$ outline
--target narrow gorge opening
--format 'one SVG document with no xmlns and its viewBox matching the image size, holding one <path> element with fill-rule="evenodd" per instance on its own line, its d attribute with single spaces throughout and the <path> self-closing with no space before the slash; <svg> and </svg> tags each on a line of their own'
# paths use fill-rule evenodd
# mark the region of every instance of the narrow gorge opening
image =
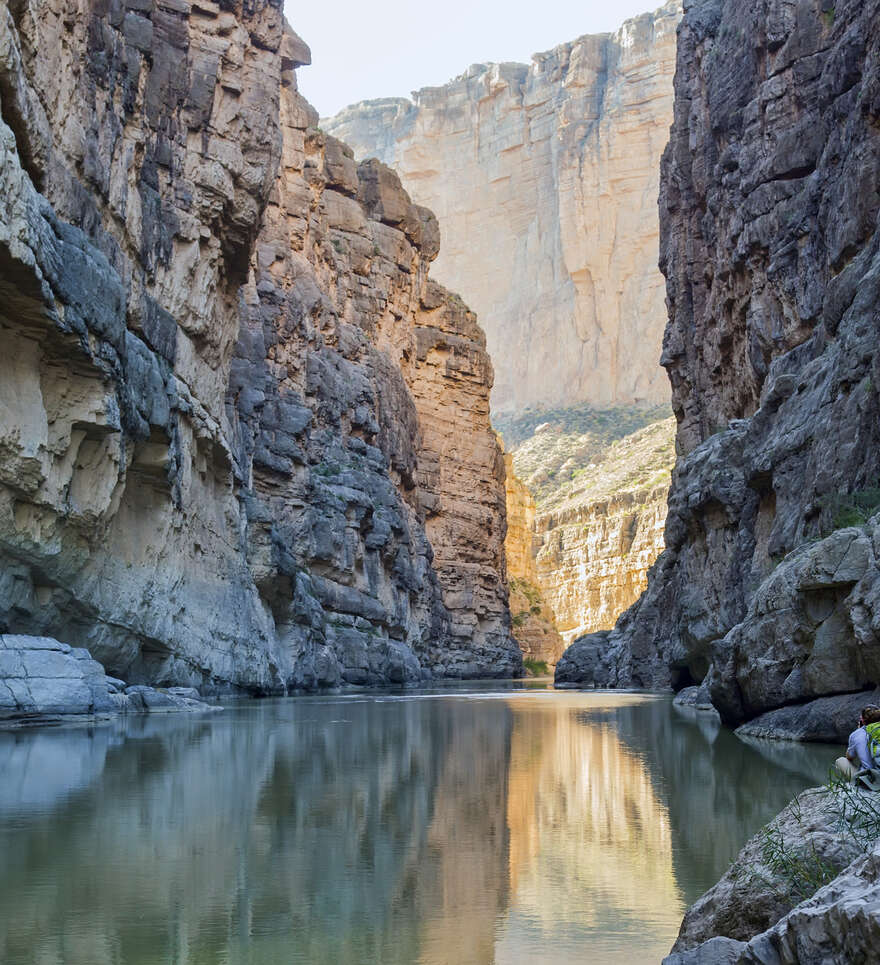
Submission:
<svg viewBox="0 0 880 965">
<path fill-rule="evenodd" d="M 616 33 L 582 38 L 535 56 L 531 64 L 478 64 L 444 86 L 415 91 L 411 99 L 393 98 L 357 103 L 321 121 L 322 128 L 351 145 L 356 158 L 377 157 L 396 171 L 413 199 L 437 212 L 442 244 L 431 272 L 475 309 L 493 362 L 492 421 L 505 450 L 508 531 L 505 543 L 513 634 L 522 649 L 527 671 L 551 671 L 568 645 L 580 635 L 610 629 L 646 586 L 647 572 L 663 548 L 666 499 L 675 452 L 669 382 L 659 363 L 666 313 L 663 278 L 657 266 L 658 212 L 651 200 L 659 191 L 659 164 L 672 118 L 672 79 L 680 4 L 675 0 L 627 23 Z M 591 124 L 569 122 L 597 111 Z"/>
</svg>

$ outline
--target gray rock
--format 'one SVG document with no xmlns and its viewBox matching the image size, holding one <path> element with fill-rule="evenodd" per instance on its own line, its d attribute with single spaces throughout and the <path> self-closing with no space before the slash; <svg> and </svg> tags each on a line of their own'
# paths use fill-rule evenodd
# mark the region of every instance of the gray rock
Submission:
<svg viewBox="0 0 880 965">
<path fill-rule="evenodd" d="M 831 743 L 846 742 L 850 733 L 857 728 L 861 709 L 867 704 L 880 704 L 880 689 L 852 694 L 821 698 L 800 705 L 788 706 L 769 711 L 736 728 L 737 735 L 771 739 L 826 742 Z"/>
<path fill-rule="evenodd" d="M 126 680 L 223 687 L 261 694 L 339 684 L 343 674 L 377 684 L 458 668 L 489 676 L 521 673 L 521 655 L 512 637 L 503 562 L 504 468 L 488 416 L 492 374 L 483 334 L 466 306 L 427 278 L 440 238 L 435 217 L 412 202 L 392 172 L 375 162 L 358 169 L 347 147 L 316 130 L 317 115 L 299 96 L 290 70 L 309 53 L 283 25 L 279 3 L 222 4 L 223 36 L 235 37 L 242 57 L 222 67 L 214 15 L 192 19 L 185 0 L 135 1 L 91 6 L 69 50 L 55 43 L 55 18 L 45 5 L 26 18 L 0 7 L 0 286 L 3 296 L 3 398 L 17 401 L 0 426 L 0 627 L 87 645 L 92 656 Z M 350 617 L 364 619 L 362 647 L 329 631 Z M 34 701 L 27 688 L 3 684 L 2 706 Z M 131 707 L 170 700 L 138 691 L 125 697 Z M 211 131 L 209 148 L 177 135 Z M 315 196 L 315 216 L 303 221 L 305 195 Z M 43 656 L 45 674 L 64 672 L 55 658 Z M 451 632 L 465 609 L 468 637 Z M 417 356 L 426 338 L 433 345 L 431 360 Z M 6 675 L 31 671 L 5 660 Z M 110 682 L 97 702 L 125 687 Z M 444 441 L 456 433 L 454 460 Z M 236 110 L 219 109 L 231 96 Z"/>
<path fill-rule="evenodd" d="M 738 962 L 742 951 L 746 948 L 746 943 L 723 937 L 716 937 L 692 949 L 673 953 L 663 959 L 662 965 L 733 965 Z"/>
<path fill-rule="evenodd" d="M 686 913 L 673 952 L 682 952 L 694 949 L 713 938 L 720 936 L 746 942 L 775 925 L 800 902 L 811 897 L 821 883 L 821 878 L 841 871 L 864 851 L 864 843 L 855 836 L 846 822 L 844 800 L 838 793 L 818 787 L 804 792 L 744 846 L 731 867 L 713 888 L 704 894 Z M 874 806 L 874 795 L 856 791 L 869 806 Z M 880 818 L 880 800 L 879 796 L 876 805 Z"/>
<path fill-rule="evenodd" d="M 661 165 L 661 270 L 666 274 L 669 315 L 661 361 L 669 373 L 677 424 L 677 460 L 669 496 L 665 551 L 654 565 L 642 598 L 602 638 L 579 640 L 560 663 L 559 680 L 605 685 L 671 687 L 704 680 L 725 723 L 737 725 L 779 708 L 880 685 L 880 498 L 880 343 L 877 338 L 877 305 L 880 300 L 879 170 L 874 160 L 880 147 L 876 85 L 880 50 L 874 41 L 880 12 L 878 0 L 819 5 L 801 0 L 756 5 L 747 0 L 687 2 L 678 37 L 674 122 Z M 828 733 L 840 724 L 784 717 L 789 733 Z"/>
<path fill-rule="evenodd" d="M 50 639 L 0 635 L 0 721 L 12 724 L 75 716 L 112 716 L 132 712 L 215 709 L 200 701 L 196 688 L 175 688 L 166 692 L 145 686 L 126 687 L 123 681 L 106 676 L 100 664 L 84 648 L 73 648 Z"/>
<path fill-rule="evenodd" d="M 689 708 L 695 710 L 710 712 L 717 715 L 717 712 L 711 700 L 711 697 L 707 686 L 702 685 L 700 686 L 693 686 L 684 688 L 677 693 L 673 701 L 673 705 L 679 708 Z"/>
<path fill-rule="evenodd" d="M 770 930 L 750 940 L 736 961 L 742 965 L 851 965 L 856 962 L 869 963 L 877 960 L 877 951 L 880 946 L 880 847 L 876 847 L 871 853 L 854 861 L 845 871 L 812 897 L 795 908 Z"/>
<path fill-rule="evenodd" d="M 200 700 L 201 696 L 197 688 L 191 687 L 169 687 L 164 689 L 170 696 Z"/>
</svg>

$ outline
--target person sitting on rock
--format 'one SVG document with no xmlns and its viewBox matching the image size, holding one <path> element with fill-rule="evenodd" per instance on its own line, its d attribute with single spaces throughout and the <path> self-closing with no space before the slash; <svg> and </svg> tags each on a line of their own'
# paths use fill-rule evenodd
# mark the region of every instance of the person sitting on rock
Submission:
<svg viewBox="0 0 880 965">
<path fill-rule="evenodd" d="M 880 708 L 876 705 L 867 705 L 861 711 L 858 728 L 850 734 L 846 756 L 837 759 L 835 766 L 842 776 L 854 782 L 863 784 L 873 790 L 880 790 Z"/>
</svg>

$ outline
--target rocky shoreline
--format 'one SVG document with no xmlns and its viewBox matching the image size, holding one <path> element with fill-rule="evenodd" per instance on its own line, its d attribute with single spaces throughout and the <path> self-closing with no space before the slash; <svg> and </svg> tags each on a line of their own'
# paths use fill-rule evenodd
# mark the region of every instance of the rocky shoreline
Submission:
<svg viewBox="0 0 880 965">
<path fill-rule="evenodd" d="M 86 649 L 73 647 L 49 637 L 18 635 L 0 635 L 0 724 L 1 728 L 74 721 L 104 719 L 132 714 L 213 711 L 222 709 L 202 700 L 198 690 L 191 687 L 155 688 L 143 685 L 127 685 L 124 681 L 106 674 L 104 668 Z"/>
<path fill-rule="evenodd" d="M 782 965 L 786 963 L 845 963 L 873 961 L 880 935 L 880 796 L 843 783 L 805 790 L 746 844 L 726 874 L 687 911 L 677 941 L 662 965 Z"/>
</svg>

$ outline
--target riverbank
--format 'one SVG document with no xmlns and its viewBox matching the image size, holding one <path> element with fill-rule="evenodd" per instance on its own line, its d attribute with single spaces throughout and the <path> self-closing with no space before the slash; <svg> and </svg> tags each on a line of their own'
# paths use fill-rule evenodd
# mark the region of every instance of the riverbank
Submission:
<svg viewBox="0 0 880 965">
<path fill-rule="evenodd" d="M 191 687 L 156 688 L 143 685 L 129 685 L 123 680 L 107 675 L 103 666 L 84 648 L 76 648 L 49 637 L 0 634 L 0 727 L 6 728 L 42 724 L 104 719 L 131 714 L 182 711 L 197 712 L 221 709 L 203 701 L 198 690 Z"/>
<path fill-rule="evenodd" d="M 752 837 L 720 880 L 687 910 L 677 941 L 663 965 L 777 965 L 812 963 L 831 965 L 873 961 L 880 943 L 880 796 L 842 782 L 830 782 L 827 787 L 811 788 L 801 793 L 775 818 Z"/>
</svg>

